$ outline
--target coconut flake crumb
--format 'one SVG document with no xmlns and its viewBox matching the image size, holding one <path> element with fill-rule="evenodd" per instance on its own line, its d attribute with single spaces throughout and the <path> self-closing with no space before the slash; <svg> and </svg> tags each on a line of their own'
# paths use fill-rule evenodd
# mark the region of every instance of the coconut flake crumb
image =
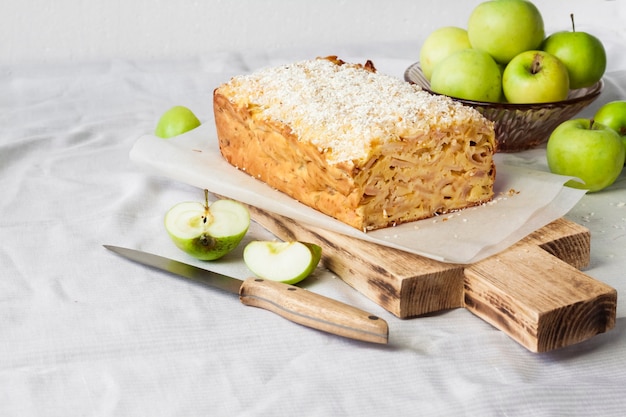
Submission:
<svg viewBox="0 0 626 417">
<path fill-rule="evenodd" d="M 234 77 L 220 88 L 231 101 L 238 104 L 247 103 L 256 116 L 269 120 L 277 120 L 288 126 L 299 139 L 313 144 L 327 153 L 328 160 L 336 162 L 360 159 L 367 156 L 372 146 L 378 143 L 416 135 L 481 116 L 477 111 L 443 96 L 434 96 L 414 85 L 395 77 L 369 71 L 359 65 L 343 64 L 339 65 L 327 59 L 314 59 L 276 67 L 266 68 L 251 74 Z"/>
</svg>

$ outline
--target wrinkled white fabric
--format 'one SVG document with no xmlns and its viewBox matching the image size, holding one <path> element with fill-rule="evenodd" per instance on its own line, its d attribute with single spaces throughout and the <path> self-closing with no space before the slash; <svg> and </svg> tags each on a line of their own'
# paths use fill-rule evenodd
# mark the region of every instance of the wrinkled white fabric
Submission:
<svg viewBox="0 0 626 417">
<path fill-rule="evenodd" d="M 167 141 L 150 134 L 139 137 L 130 152 L 131 160 L 155 175 L 160 175 L 208 190 L 219 195 L 256 206 L 271 213 L 276 213 L 306 224 L 444 262 L 470 264 L 502 251 L 529 234 L 566 214 L 579 202 L 585 191 L 562 186 L 570 177 L 557 176 L 548 172 L 525 169 L 501 163 L 502 155 L 496 155 L 496 169 L 498 173 L 494 186 L 494 198 L 489 203 L 456 212 L 365 233 L 304 205 L 230 165 L 220 154 L 216 132 L 213 124 L 206 124 Z"/>
<path fill-rule="evenodd" d="M 116 61 L 67 66 L 0 67 L 0 352 L 0 416 L 342 416 L 420 415 L 439 416 L 616 416 L 624 414 L 626 377 L 626 306 L 621 295 L 625 290 L 626 182 L 624 174 L 606 192 L 585 195 L 566 217 L 590 228 L 592 235 L 592 258 L 587 273 L 619 290 L 618 319 L 614 329 L 580 344 L 545 354 L 533 354 L 468 311 L 459 309 L 406 320 L 399 320 L 321 268 L 302 286 L 377 314 L 390 324 L 390 346 L 372 345 L 335 337 L 291 323 L 271 313 L 239 304 L 237 297 L 144 268 L 106 251 L 101 244 L 114 244 L 146 250 L 194 263 L 171 244 L 163 228 L 163 215 L 175 202 L 203 199 L 201 189 L 145 172 L 129 160 L 129 152 L 138 137 L 152 131 L 160 114 L 175 104 L 187 105 L 205 122 L 211 122 L 213 88 L 232 75 L 297 59 L 338 52 L 348 59 L 372 58 L 380 70 L 400 76 L 415 55 L 414 44 L 341 47 L 334 51 L 287 51 L 258 53 L 220 52 L 185 61 L 159 62 Z M 626 98 L 626 68 L 617 47 L 612 49 L 615 58 L 607 78 L 607 88 L 594 107 L 614 97 Z M 249 273 L 241 262 L 241 248 L 210 266 L 241 278 Z M 505 156 L 510 163 L 545 170 L 543 149 Z M 272 236 L 253 223 L 248 239 Z"/>
</svg>

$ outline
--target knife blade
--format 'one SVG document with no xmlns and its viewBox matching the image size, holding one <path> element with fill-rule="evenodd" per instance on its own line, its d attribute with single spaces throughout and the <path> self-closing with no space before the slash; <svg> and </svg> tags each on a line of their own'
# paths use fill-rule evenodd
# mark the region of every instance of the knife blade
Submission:
<svg viewBox="0 0 626 417">
<path fill-rule="evenodd" d="M 126 258 L 138 263 L 239 295 L 240 300 L 244 305 L 257 307 L 273 312 L 286 319 L 301 325 L 344 337 L 372 343 L 386 344 L 388 340 L 388 326 L 385 320 L 352 306 L 298 287 L 274 281 L 253 277 L 242 280 L 154 254 L 133 249 L 110 245 L 102 245 L 107 249 Z"/>
</svg>

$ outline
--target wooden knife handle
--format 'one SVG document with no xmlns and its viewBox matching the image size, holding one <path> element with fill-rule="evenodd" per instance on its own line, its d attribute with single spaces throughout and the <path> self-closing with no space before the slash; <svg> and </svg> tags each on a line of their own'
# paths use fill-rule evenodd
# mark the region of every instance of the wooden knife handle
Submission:
<svg viewBox="0 0 626 417">
<path fill-rule="evenodd" d="M 295 286 L 258 278 L 248 278 L 240 287 L 240 299 L 243 304 L 261 308 L 275 313 L 293 322 L 309 327 L 344 337 L 368 342 L 384 344 L 388 343 L 388 326 L 385 320 L 362 310 Z"/>
</svg>

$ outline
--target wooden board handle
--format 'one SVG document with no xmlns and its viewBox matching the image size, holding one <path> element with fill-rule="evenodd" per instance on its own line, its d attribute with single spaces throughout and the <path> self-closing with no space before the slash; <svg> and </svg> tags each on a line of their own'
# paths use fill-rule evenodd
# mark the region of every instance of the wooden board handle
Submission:
<svg viewBox="0 0 626 417">
<path fill-rule="evenodd" d="M 510 336 L 531 351 L 540 352 L 548 351 L 583 341 L 613 328 L 616 321 L 617 290 L 577 270 L 588 266 L 590 259 L 590 234 L 588 229 L 562 217 L 532 233 L 513 247 L 473 265 L 446 264 L 398 250 L 389 248 L 297 222 L 282 216 L 248 206 L 254 220 L 283 240 L 298 240 L 316 243 L 324 248 L 323 264 L 348 284 L 391 313 L 400 318 L 412 317 L 448 309 L 464 307 Z"/>
<path fill-rule="evenodd" d="M 465 307 L 472 312 L 503 331 L 533 352 L 544 352 L 584 341 L 615 326 L 617 291 L 606 284 L 595 280 L 536 246 L 522 242 L 510 249 L 465 268 Z"/>
<path fill-rule="evenodd" d="M 259 278 L 247 278 L 240 288 L 240 299 L 243 304 L 261 308 L 275 313 L 286 319 L 299 324 L 340 336 L 373 343 L 386 344 L 388 340 L 388 325 L 383 319 L 359 309 L 298 287 Z"/>
</svg>

